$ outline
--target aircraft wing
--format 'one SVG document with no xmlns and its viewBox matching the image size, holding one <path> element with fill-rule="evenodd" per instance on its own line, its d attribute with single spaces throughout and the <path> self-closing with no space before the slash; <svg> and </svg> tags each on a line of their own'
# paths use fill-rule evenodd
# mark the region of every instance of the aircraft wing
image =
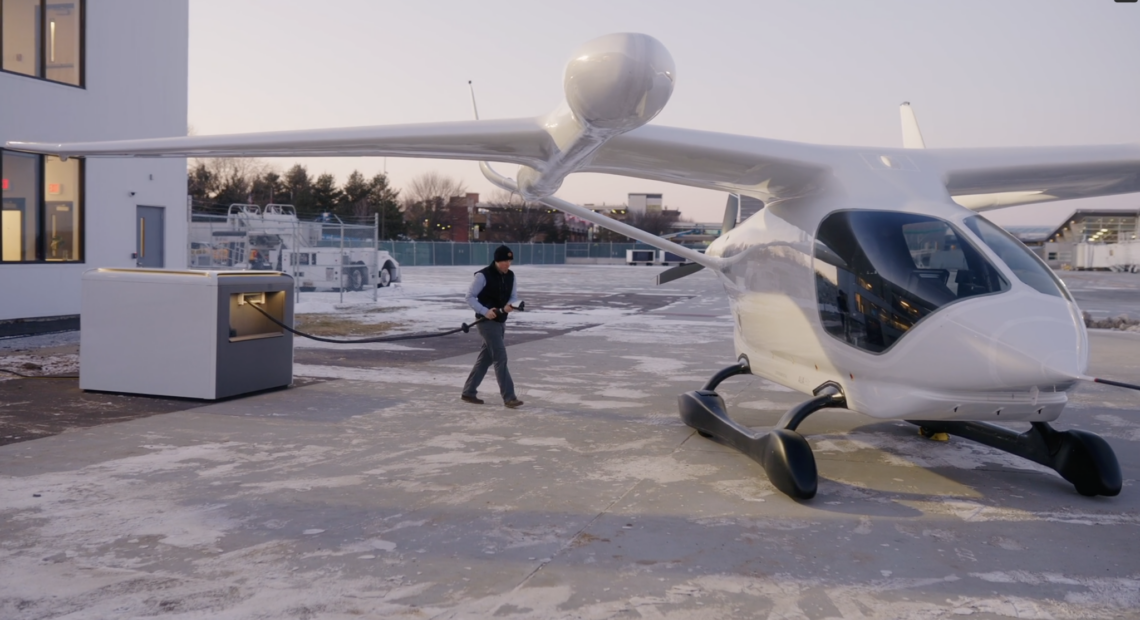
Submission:
<svg viewBox="0 0 1140 620">
<path fill-rule="evenodd" d="M 76 157 L 252 157 L 381 156 L 481 160 L 490 160 L 540 167 L 557 147 L 538 119 L 522 119 L 473 121 L 288 131 L 204 136 L 190 136 L 82 143 L 54 143 L 8 142 L 6 149 Z"/>
<path fill-rule="evenodd" d="M 921 156 L 941 171 L 947 189 L 956 202 L 977 211 L 1041 202 L 1140 192 L 1140 143 L 1104 146 L 953 149 L 926 149 Z"/>
<path fill-rule="evenodd" d="M 205 157 L 382 156 L 491 161 L 517 164 L 541 171 L 559 154 L 559 145 L 541 118 L 527 118 L 203 136 L 190 136 L 82 143 L 7 142 L 6 149 L 78 157 Z M 646 125 L 606 140 L 575 171 L 620 175 L 779 199 L 807 194 L 824 185 L 839 152 L 851 149 L 652 125 Z M 982 210 L 1040 202 L 1140 192 L 1140 145 L 1109 146 L 909 150 L 939 172 L 953 200 L 971 209 Z"/>
<path fill-rule="evenodd" d="M 787 198 L 807 194 L 821 187 L 830 172 L 830 163 L 836 151 L 834 147 L 661 126 L 647 125 L 608 140 L 582 171 L 614 174 L 733 192 L 761 193 L 771 197 Z"/>
<path fill-rule="evenodd" d="M 542 171 L 560 149 L 540 118 L 527 118 L 366 127 L 143 139 L 104 142 L 66 143 L 7 142 L 7 149 L 72 157 L 217 157 L 382 156 L 490 161 L 518 164 Z M 822 184 L 828 147 L 701 131 L 655 126 L 644 126 L 606 140 L 577 171 L 607 173 L 729 191 L 753 191 L 779 197 L 799 196 Z"/>
</svg>

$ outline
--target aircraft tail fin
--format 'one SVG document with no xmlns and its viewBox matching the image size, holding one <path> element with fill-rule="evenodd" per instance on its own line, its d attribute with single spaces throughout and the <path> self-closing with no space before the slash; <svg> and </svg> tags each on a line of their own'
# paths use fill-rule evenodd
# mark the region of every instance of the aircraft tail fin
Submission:
<svg viewBox="0 0 1140 620">
<path fill-rule="evenodd" d="M 704 266 L 696 262 L 692 262 L 679 265 L 658 274 L 656 284 L 659 286 L 700 271 Z M 739 194 L 729 194 L 722 222 L 721 235 L 725 234 L 735 227 L 739 218 L 741 199 Z"/>
<path fill-rule="evenodd" d="M 908 149 L 926 149 L 918 124 L 916 116 L 909 102 L 903 102 L 900 106 L 903 146 Z"/>
<path fill-rule="evenodd" d="M 734 228 L 738 220 L 740 204 L 740 196 L 737 194 L 730 194 L 726 206 L 723 218 L 721 232 L 722 235 Z"/>
</svg>

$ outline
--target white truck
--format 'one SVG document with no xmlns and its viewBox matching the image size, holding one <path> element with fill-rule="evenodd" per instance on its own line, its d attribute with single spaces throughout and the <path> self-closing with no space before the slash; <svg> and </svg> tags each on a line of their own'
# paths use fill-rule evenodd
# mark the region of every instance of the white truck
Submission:
<svg viewBox="0 0 1140 620">
<path fill-rule="evenodd" d="M 300 291 L 359 291 L 372 284 L 382 287 L 401 280 L 399 264 L 389 252 L 374 247 L 375 227 L 346 225 L 333 215 L 332 221 L 300 222 L 293 205 L 269 204 L 263 208 L 253 204 L 232 204 L 225 217 L 209 221 L 191 221 L 190 226 L 190 263 L 192 267 L 265 270 L 275 270 L 292 274 Z"/>
</svg>

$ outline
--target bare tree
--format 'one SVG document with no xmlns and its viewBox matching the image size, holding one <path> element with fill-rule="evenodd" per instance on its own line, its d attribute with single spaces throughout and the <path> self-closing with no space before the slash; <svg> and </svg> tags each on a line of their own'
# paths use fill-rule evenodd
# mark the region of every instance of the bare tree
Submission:
<svg viewBox="0 0 1140 620">
<path fill-rule="evenodd" d="M 402 204 L 408 235 L 423 240 L 438 240 L 443 236 L 445 231 L 451 227 L 450 214 L 447 206 L 451 197 L 465 195 L 466 187 L 459 181 L 432 171 L 417 176 L 403 193 L 404 198 Z"/>
<path fill-rule="evenodd" d="M 676 217 L 672 217 L 661 211 L 643 211 L 645 212 L 629 213 L 625 221 L 629 225 L 652 234 L 657 235 L 668 233 L 671 229 L 671 224 L 676 221 Z"/>
<path fill-rule="evenodd" d="M 466 186 L 460 181 L 440 174 L 434 171 L 428 171 L 414 178 L 409 186 L 404 192 L 406 202 L 414 202 L 427 201 L 433 198 L 442 198 L 445 205 L 452 196 L 462 196 L 466 194 Z"/>
<path fill-rule="evenodd" d="M 249 201 L 254 182 L 272 170 L 263 160 L 248 158 L 206 158 L 204 159 L 193 159 L 188 162 L 192 175 L 190 190 L 195 197 L 206 201 L 222 204 L 243 203 Z"/>
<path fill-rule="evenodd" d="M 539 203 L 529 203 L 516 194 L 500 190 L 493 193 L 485 208 L 491 209 L 494 219 L 494 225 L 490 232 L 492 237 L 505 241 L 530 242 L 536 239 L 547 240 L 555 233 L 556 225 L 553 210 Z"/>
</svg>

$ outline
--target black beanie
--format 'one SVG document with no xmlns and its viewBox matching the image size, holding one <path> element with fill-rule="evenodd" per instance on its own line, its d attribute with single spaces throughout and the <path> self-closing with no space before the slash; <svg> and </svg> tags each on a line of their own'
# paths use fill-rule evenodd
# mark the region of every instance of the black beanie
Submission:
<svg viewBox="0 0 1140 620">
<path fill-rule="evenodd" d="M 513 252 L 505 245 L 501 245 L 494 251 L 494 262 L 513 260 Z"/>
</svg>

